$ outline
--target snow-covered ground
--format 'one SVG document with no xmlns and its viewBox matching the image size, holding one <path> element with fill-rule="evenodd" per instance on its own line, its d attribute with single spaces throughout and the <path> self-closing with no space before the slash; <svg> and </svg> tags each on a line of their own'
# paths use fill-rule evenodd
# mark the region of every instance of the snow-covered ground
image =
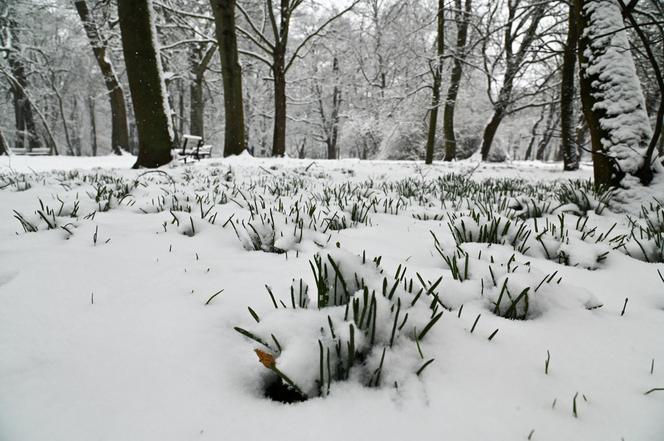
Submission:
<svg viewBox="0 0 664 441">
<path fill-rule="evenodd" d="M 0 441 L 102 440 L 400 440 L 664 440 L 664 391 L 644 392 L 664 386 L 664 279 L 663 257 L 664 211 L 655 205 L 640 216 L 612 213 L 583 185 L 562 184 L 569 179 L 589 180 L 591 169 L 563 175 L 559 165 L 527 163 L 491 165 L 462 162 L 429 166 L 406 162 L 310 161 L 237 158 L 162 168 L 160 172 L 129 170 L 135 158 L 0 158 Z M 292 380 L 309 400 L 286 405 L 264 397 L 265 389 L 280 377 L 260 363 L 253 349 L 260 349 L 265 362 Z M 363 288 L 375 293 L 375 328 L 358 325 L 353 307 L 365 308 Z M 331 370 L 320 373 L 319 343 L 331 351 Z M 326 288 L 338 306 L 316 307 Z M 299 278 L 308 286 L 309 303 L 301 309 Z M 349 329 L 354 328 L 356 359 L 350 360 Z M 233 327 L 245 329 L 265 345 L 240 335 Z M 334 382 L 339 370 L 349 379 Z"/>
</svg>

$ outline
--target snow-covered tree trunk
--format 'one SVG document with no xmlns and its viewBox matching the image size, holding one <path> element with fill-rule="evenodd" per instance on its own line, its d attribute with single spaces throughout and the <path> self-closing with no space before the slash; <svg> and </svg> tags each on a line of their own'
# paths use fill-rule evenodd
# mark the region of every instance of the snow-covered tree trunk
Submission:
<svg viewBox="0 0 664 441">
<path fill-rule="evenodd" d="M 170 116 L 170 109 L 157 42 L 157 36 L 151 0 L 118 0 L 118 14 L 122 38 L 123 50 L 138 133 L 139 143 L 138 159 L 134 167 L 158 167 L 171 161 L 171 150 L 174 144 L 174 133 Z"/>
<path fill-rule="evenodd" d="M 638 176 L 640 181 L 647 184 L 652 176 L 651 164 L 644 164 L 645 156 L 651 136 L 651 128 L 646 110 L 644 97 L 631 53 L 628 35 L 624 24 L 620 5 L 617 0 L 575 0 L 581 34 L 579 41 L 580 83 L 583 109 L 591 135 L 595 181 L 596 185 L 620 186 L 626 175 Z"/>
</svg>

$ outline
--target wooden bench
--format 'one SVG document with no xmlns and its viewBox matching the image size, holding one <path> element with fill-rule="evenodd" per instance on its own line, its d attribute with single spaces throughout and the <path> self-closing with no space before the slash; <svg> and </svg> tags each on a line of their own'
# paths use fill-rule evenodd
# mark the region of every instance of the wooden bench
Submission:
<svg viewBox="0 0 664 441">
<path fill-rule="evenodd" d="M 183 142 L 181 147 L 175 149 L 179 157 L 183 158 L 185 163 L 186 163 L 187 158 L 192 157 L 197 160 L 210 157 L 211 155 L 212 146 L 203 144 L 203 137 L 192 135 L 182 135 Z"/>
<path fill-rule="evenodd" d="M 50 155 L 50 148 L 34 148 L 30 150 L 23 148 L 15 148 L 11 150 L 11 154 L 19 156 L 45 156 Z"/>
</svg>

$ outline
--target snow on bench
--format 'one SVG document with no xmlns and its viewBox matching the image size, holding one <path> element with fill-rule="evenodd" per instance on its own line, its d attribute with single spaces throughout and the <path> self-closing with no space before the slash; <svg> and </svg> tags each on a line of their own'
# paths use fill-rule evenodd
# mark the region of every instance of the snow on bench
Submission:
<svg viewBox="0 0 664 441">
<path fill-rule="evenodd" d="M 186 134 L 182 136 L 183 141 L 182 146 L 175 149 L 177 154 L 184 159 L 185 163 L 188 157 L 192 157 L 198 160 L 202 158 L 209 158 L 211 155 L 212 145 L 203 145 L 203 138 L 199 136 Z"/>
<path fill-rule="evenodd" d="M 14 148 L 10 150 L 13 155 L 22 156 L 45 156 L 50 155 L 50 148 L 34 148 L 30 150 L 23 148 Z"/>
</svg>

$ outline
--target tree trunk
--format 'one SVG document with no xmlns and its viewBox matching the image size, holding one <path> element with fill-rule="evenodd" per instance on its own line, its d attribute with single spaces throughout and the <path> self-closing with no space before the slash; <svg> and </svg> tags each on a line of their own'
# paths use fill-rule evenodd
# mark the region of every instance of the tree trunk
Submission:
<svg viewBox="0 0 664 441">
<path fill-rule="evenodd" d="M 72 99 L 73 104 L 72 104 L 68 120 L 70 125 L 72 129 L 71 135 L 72 149 L 75 156 L 81 156 L 82 153 L 81 148 L 82 144 L 81 135 L 81 115 L 79 111 L 79 101 L 77 96 L 73 94 Z"/>
<path fill-rule="evenodd" d="M 330 132 L 328 136 L 328 159 L 338 159 L 339 153 L 337 149 L 339 116 L 341 101 L 341 91 L 339 85 L 339 64 L 337 56 L 333 57 L 333 72 L 335 80 L 335 84 L 333 90 Z"/>
<path fill-rule="evenodd" d="M 565 171 L 573 171 L 579 169 L 579 162 L 578 147 L 575 141 L 575 108 L 574 104 L 575 88 L 576 53 L 578 36 L 576 17 L 574 11 L 574 4 L 569 5 L 568 29 L 566 42 L 564 47 L 562 71 L 560 99 L 561 143 L 561 147 L 563 159 L 563 167 Z"/>
<path fill-rule="evenodd" d="M 542 111 L 539 117 L 534 124 L 531 129 L 531 136 L 525 155 L 524 160 L 530 160 L 537 135 L 537 133 L 539 126 L 545 118 L 545 113 L 546 112 Z"/>
<path fill-rule="evenodd" d="M 123 50 L 138 133 L 139 145 L 138 157 L 134 167 L 158 167 L 171 161 L 171 150 L 174 146 L 169 107 L 158 47 L 155 47 L 157 37 L 151 0 L 118 0 L 118 16 L 121 30 Z"/>
<path fill-rule="evenodd" d="M 198 73 L 198 66 L 202 59 L 202 47 L 196 46 L 193 50 L 191 59 L 193 78 L 190 87 L 190 134 L 204 138 L 204 89 L 203 76 Z"/>
<path fill-rule="evenodd" d="M 435 65 L 433 68 L 433 85 L 429 124 L 426 148 L 425 164 L 432 164 L 433 160 L 440 100 L 440 93 L 443 69 L 444 43 L 444 0 L 438 0 L 437 29 L 437 49 Z"/>
<path fill-rule="evenodd" d="M 75 156 L 73 149 L 69 129 L 67 121 L 64 110 L 64 106 L 62 97 L 57 89 L 55 85 L 53 85 L 53 90 L 56 96 L 60 117 L 62 121 L 63 128 L 65 136 L 67 151 L 67 155 L 71 156 Z"/>
<path fill-rule="evenodd" d="M 121 149 L 125 149 L 129 148 L 129 133 L 127 121 L 127 112 L 125 99 L 123 90 L 110 60 L 107 56 L 109 52 L 107 42 L 102 37 L 89 11 L 86 0 L 75 0 L 75 6 L 93 50 L 94 55 L 103 77 L 110 101 L 112 126 L 111 147 L 114 154 L 121 155 Z"/>
<path fill-rule="evenodd" d="M 645 107 L 645 102 L 630 49 L 629 39 L 623 21 L 621 9 L 616 0 L 575 0 L 576 13 L 580 38 L 578 50 L 582 107 L 588 125 L 591 138 L 595 185 L 619 186 L 626 174 L 637 175 L 643 184 L 648 184 L 652 176 L 651 167 L 646 167 L 649 176 L 639 176 L 643 170 L 644 159 L 651 136 L 651 129 Z"/>
<path fill-rule="evenodd" d="M 91 133 L 90 131 L 91 144 L 91 148 L 92 156 L 97 156 L 98 150 L 97 130 L 96 126 L 95 107 L 95 102 L 93 97 L 88 97 L 88 105 Z"/>
<path fill-rule="evenodd" d="M 235 0 L 210 0 L 215 19 L 217 40 L 221 59 L 224 94 L 225 122 L 224 145 L 224 156 L 241 154 L 246 148 L 244 117 L 244 109 L 242 79 L 241 68 L 238 55 L 235 16 Z"/>
<path fill-rule="evenodd" d="M 25 66 L 19 54 L 13 49 L 8 52 L 8 61 L 11 73 L 14 80 L 10 82 L 14 108 L 16 128 L 15 144 L 17 148 L 24 148 L 29 151 L 35 148 L 39 147 L 39 139 L 37 134 L 32 105 L 26 93 L 28 81 Z M 11 18 L 9 24 L 11 36 L 15 42 L 18 38 L 15 31 L 16 24 Z"/>
<path fill-rule="evenodd" d="M 546 148 L 547 148 L 553 135 L 553 130 L 556 125 L 556 121 L 554 120 L 556 112 L 555 106 L 551 103 L 549 110 L 547 118 L 546 125 L 544 130 L 536 152 L 536 160 L 542 161 L 546 160 L 545 155 Z"/>
<path fill-rule="evenodd" d="M 273 146 L 272 155 L 276 157 L 283 157 L 285 154 L 287 116 L 285 62 L 285 51 L 281 48 L 276 48 L 274 54 L 274 63 L 273 67 L 274 81 L 274 117 L 273 140 Z"/>
<path fill-rule="evenodd" d="M 443 125 L 445 153 L 444 161 L 451 161 L 455 159 L 456 155 L 456 138 L 454 128 L 454 116 L 457 98 L 463 71 L 463 62 L 466 56 L 466 49 L 468 29 L 472 5 L 472 0 L 466 0 L 465 5 L 465 10 L 461 12 L 461 0 L 455 0 L 455 18 L 457 29 L 457 36 L 454 61 L 450 78 L 450 82 L 444 108 Z"/>
<path fill-rule="evenodd" d="M 185 90 L 184 79 L 180 79 L 179 83 L 178 98 L 178 112 L 180 117 L 179 120 L 179 133 L 183 134 L 187 132 L 185 132 Z"/>
<path fill-rule="evenodd" d="M 490 149 L 498 129 L 504 117 L 504 111 L 499 108 L 494 111 L 491 119 L 485 128 L 483 135 L 482 145 L 481 150 L 481 155 L 482 161 L 486 161 L 489 155 Z"/>
<path fill-rule="evenodd" d="M 9 154 L 9 150 L 8 145 L 1 129 L 0 130 L 0 156 Z"/>
</svg>

